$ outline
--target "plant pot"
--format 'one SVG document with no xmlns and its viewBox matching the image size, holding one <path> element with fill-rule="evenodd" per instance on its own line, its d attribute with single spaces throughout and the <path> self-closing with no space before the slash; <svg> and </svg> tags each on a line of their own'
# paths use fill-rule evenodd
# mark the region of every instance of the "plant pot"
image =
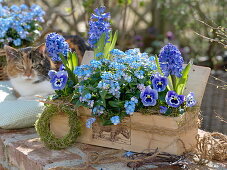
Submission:
<svg viewBox="0 0 227 170">
<path fill-rule="evenodd" d="M 183 153 L 192 149 L 196 143 L 196 136 L 198 133 L 198 110 L 201 104 L 203 95 L 210 72 L 209 68 L 197 66 L 193 66 L 190 75 L 187 86 L 185 89 L 185 95 L 192 91 L 196 94 L 197 107 L 197 111 L 187 112 L 177 117 L 173 117 L 158 115 L 146 115 L 136 112 L 132 116 L 125 118 L 121 124 L 117 125 L 103 126 L 96 122 L 93 124 L 92 128 L 86 128 L 86 121 L 91 115 L 91 110 L 83 107 L 78 108 L 78 115 L 82 121 L 82 127 L 81 136 L 77 137 L 77 142 L 112 148 L 138 152 L 148 152 L 152 149 L 158 149 L 161 151 L 173 154 L 180 155 Z M 64 115 L 56 115 L 59 117 L 53 117 L 50 121 L 50 129 L 55 134 L 62 137 L 66 135 L 69 129 L 69 118 Z"/>
</svg>

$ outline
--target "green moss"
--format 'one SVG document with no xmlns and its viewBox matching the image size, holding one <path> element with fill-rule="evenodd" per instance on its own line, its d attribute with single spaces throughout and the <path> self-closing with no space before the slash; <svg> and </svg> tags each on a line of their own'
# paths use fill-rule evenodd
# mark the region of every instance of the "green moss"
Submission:
<svg viewBox="0 0 227 170">
<path fill-rule="evenodd" d="M 77 111 L 68 106 L 62 105 L 47 105 L 44 111 L 36 122 L 35 125 L 36 130 L 40 137 L 41 141 L 43 141 L 46 146 L 51 149 L 62 149 L 67 147 L 73 144 L 81 133 L 81 123 L 77 115 Z M 50 127 L 50 120 L 53 116 L 63 112 L 69 116 L 69 121 L 70 129 L 68 133 L 68 134 L 61 138 L 58 138 L 51 132 Z"/>
</svg>

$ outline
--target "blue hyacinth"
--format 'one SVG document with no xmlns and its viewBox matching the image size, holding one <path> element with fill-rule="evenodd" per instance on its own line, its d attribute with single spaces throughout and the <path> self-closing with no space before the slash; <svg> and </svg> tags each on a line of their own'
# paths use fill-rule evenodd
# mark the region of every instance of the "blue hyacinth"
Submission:
<svg viewBox="0 0 227 170">
<path fill-rule="evenodd" d="M 61 54 L 65 56 L 67 56 L 67 53 L 70 52 L 69 46 L 67 42 L 65 41 L 64 37 L 56 33 L 52 33 L 48 34 L 48 35 L 46 39 L 46 49 L 48 53 L 54 62 L 55 61 L 61 61 L 61 59 L 59 55 Z"/>
<path fill-rule="evenodd" d="M 159 56 L 160 68 L 161 66 L 162 71 L 167 78 L 170 75 L 174 75 L 178 77 L 180 77 L 182 76 L 183 64 L 184 62 L 180 52 L 177 47 L 170 43 L 166 45 L 161 49 Z"/>
<path fill-rule="evenodd" d="M 107 42 L 109 38 L 109 35 L 111 31 L 110 24 L 108 21 L 108 20 L 110 17 L 110 13 L 105 13 L 106 8 L 104 7 L 100 7 L 95 9 L 93 14 L 92 14 L 90 19 L 91 19 L 89 23 L 89 33 L 88 31 L 89 37 L 88 42 L 91 46 L 92 47 L 96 47 L 96 45 L 102 34 L 105 33 L 106 35 L 106 39 L 105 41 Z"/>
</svg>

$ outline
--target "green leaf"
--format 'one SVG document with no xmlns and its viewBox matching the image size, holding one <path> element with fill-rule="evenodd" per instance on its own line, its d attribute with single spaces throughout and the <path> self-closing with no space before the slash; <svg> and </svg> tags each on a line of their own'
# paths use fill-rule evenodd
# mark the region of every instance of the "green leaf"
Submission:
<svg viewBox="0 0 227 170">
<path fill-rule="evenodd" d="M 109 52 L 114 49 L 117 41 L 118 35 L 118 31 L 115 31 L 113 38 L 111 42 L 111 44 L 109 48 Z"/>
<path fill-rule="evenodd" d="M 68 68 L 72 71 L 73 71 L 73 67 L 72 58 L 72 53 L 70 51 L 68 54 L 68 60 L 67 58 L 68 62 Z"/>
<path fill-rule="evenodd" d="M 155 60 L 158 72 L 162 75 L 163 75 L 163 74 L 160 67 L 159 60 L 157 55 L 155 55 Z"/>
<path fill-rule="evenodd" d="M 77 84 L 78 81 L 73 72 L 73 70 L 71 70 L 68 66 L 68 62 L 62 54 L 59 55 L 64 65 L 66 70 L 68 73 L 69 78 L 75 83 L 73 84 Z M 70 54 L 71 56 L 70 52 L 69 52 L 67 56 L 69 57 Z"/>
<path fill-rule="evenodd" d="M 110 50 L 109 50 L 111 45 L 112 39 L 112 31 L 110 34 L 110 38 L 109 38 L 107 43 L 105 45 L 103 53 L 104 53 L 104 58 L 109 59 L 108 55 L 109 56 L 108 54 Z"/>
<path fill-rule="evenodd" d="M 101 90 L 103 91 L 99 91 L 99 93 L 102 99 L 105 100 L 106 99 L 107 91 L 105 90 Z"/>
<path fill-rule="evenodd" d="M 180 78 L 179 79 L 178 83 L 176 87 L 176 92 L 180 95 L 182 95 L 184 91 L 184 89 L 186 85 L 188 79 L 188 75 L 190 71 L 191 67 L 193 63 L 193 60 L 191 59 L 187 66 L 185 68 L 182 73 L 182 77 Z"/>
<path fill-rule="evenodd" d="M 80 102 L 80 100 L 75 101 L 74 99 L 73 101 L 73 105 L 74 103 L 76 107 L 84 106 L 82 105 L 84 104 Z"/>
<path fill-rule="evenodd" d="M 74 51 L 72 54 L 72 58 L 73 68 L 74 70 L 76 66 L 77 67 L 79 65 L 78 62 L 78 57 L 76 53 Z"/>
<path fill-rule="evenodd" d="M 63 63 L 66 68 L 67 71 L 67 67 L 69 70 L 68 66 L 68 62 L 65 58 L 63 54 L 59 54 L 60 57 Z M 68 53 L 68 55 L 69 55 L 69 54 Z"/>
<path fill-rule="evenodd" d="M 109 101 L 108 103 L 111 107 L 115 107 L 120 108 L 122 104 L 121 102 L 117 101 Z"/>
<path fill-rule="evenodd" d="M 97 43 L 97 47 L 95 49 L 95 57 L 96 59 L 96 54 L 97 54 L 104 51 L 105 42 L 106 36 L 106 35 L 107 34 L 103 33 L 100 38 L 98 42 Z"/>
<path fill-rule="evenodd" d="M 160 101 L 165 102 L 166 92 L 164 91 L 165 92 L 160 92 L 158 95 Z"/>
</svg>

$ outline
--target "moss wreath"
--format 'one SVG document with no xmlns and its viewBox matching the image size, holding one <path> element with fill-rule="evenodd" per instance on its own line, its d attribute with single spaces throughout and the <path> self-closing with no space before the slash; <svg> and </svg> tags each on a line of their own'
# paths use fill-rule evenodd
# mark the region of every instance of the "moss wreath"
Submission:
<svg viewBox="0 0 227 170">
<path fill-rule="evenodd" d="M 57 150 L 59 149 L 63 149 L 73 144 L 81 133 L 81 122 L 77 115 L 77 109 L 73 110 L 72 107 L 68 106 L 61 104 L 63 105 L 48 104 L 45 109 L 44 111 L 36 122 L 35 125 L 36 130 L 41 139 L 48 148 Z M 53 116 L 58 114 L 62 112 L 69 116 L 69 123 L 70 129 L 68 134 L 63 137 L 59 138 L 55 137 L 55 135 L 51 132 L 50 127 L 50 120 Z"/>
</svg>

